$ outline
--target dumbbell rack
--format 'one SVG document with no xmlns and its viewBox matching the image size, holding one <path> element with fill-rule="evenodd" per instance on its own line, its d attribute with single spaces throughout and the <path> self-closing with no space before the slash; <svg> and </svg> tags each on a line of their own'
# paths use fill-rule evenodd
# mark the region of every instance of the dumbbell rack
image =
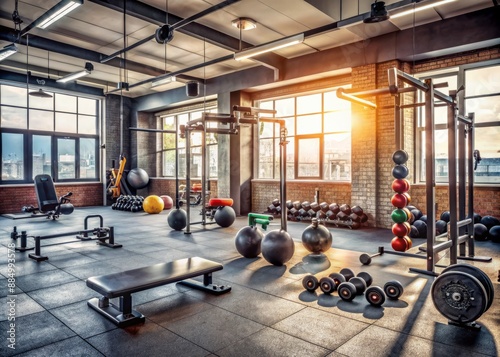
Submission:
<svg viewBox="0 0 500 357">
<path fill-rule="evenodd" d="M 395 99 L 395 135 L 396 147 L 403 148 L 403 120 L 400 109 L 425 105 L 425 158 L 427 218 L 427 240 L 425 248 L 421 250 L 425 254 L 415 254 L 406 252 L 390 251 L 379 246 L 379 252 L 371 255 L 361 254 L 360 261 L 364 264 L 369 264 L 372 258 L 386 254 L 391 254 L 422 259 L 426 259 L 427 269 L 409 268 L 410 271 L 433 276 L 440 275 L 434 271 L 439 258 L 438 253 L 449 249 L 449 259 L 451 265 L 457 263 L 457 259 L 490 262 L 493 258 L 475 256 L 474 249 L 474 236 L 473 207 L 474 173 L 473 156 L 474 142 L 474 113 L 465 116 L 457 113 L 457 105 L 456 101 L 457 91 L 452 91 L 448 96 L 434 89 L 440 85 L 434 85 L 431 78 L 423 82 L 395 68 L 390 68 L 388 72 L 389 87 L 361 92 L 346 94 L 341 87 L 337 92 L 338 97 L 366 106 L 378 107 L 374 104 L 358 97 L 391 94 Z M 444 102 L 448 109 L 448 164 L 450 221 L 448 225 L 447 240 L 437 242 L 435 223 L 436 219 L 435 194 L 434 106 L 434 99 Z M 419 90 L 425 93 L 425 102 L 408 105 L 401 105 L 402 98 L 400 94 Z M 410 86 L 398 88 L 398 79 Z M 457 133 L 461 133 L 463 140 L 457 141 Z M 465 214 L 466 199 L 467 194 L 467 218 Z M 457 193 L 459 202 L 457 206 Z M 460 206 L 459 215 L 457 212 Z M 466 156 L 466 147 L 468 151 Z"/>
</svg>

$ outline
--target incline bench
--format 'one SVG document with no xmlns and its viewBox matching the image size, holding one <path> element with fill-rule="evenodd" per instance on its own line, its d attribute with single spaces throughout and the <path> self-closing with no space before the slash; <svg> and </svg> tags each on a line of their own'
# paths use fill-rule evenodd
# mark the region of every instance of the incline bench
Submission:
<svg viewBox="0 0 500 357">
<path fill-rule="evenodd" d="M 92 298 L 86 304 L 100 313 L 120 327 L 123 327 L 146 321 L 144 315 L 132 309 L 132 298 L 130 294 L 175 282 L 218 295 L 231 291 L 231 286 L 220 286 L 212 284 L 212 272 L 224 269 L 221 264 L 198 257 L 192 257 L 122 272 L 88 278 L 86 282 L 87 286 L 103 295 L 101 298 Z M 119 298 L 119 306 L 112 304 L 108 299 Z M 203 282 L 189 279 L 203 275 Z"/>
</svg>

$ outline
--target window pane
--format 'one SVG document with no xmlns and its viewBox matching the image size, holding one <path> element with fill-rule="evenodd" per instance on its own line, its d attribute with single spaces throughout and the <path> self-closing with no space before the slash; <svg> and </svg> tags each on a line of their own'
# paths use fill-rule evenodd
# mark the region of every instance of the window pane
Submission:
<svg viewBox="0 0 500 357">
<path fill-rule="evenodd" d="M 78 97 L 78 113 L 81 114 L 93 115 L 93 116 L 97 115 L 97 100 L 93 99 Z"/>
<path fill-rule="evenodd" d="M 76 113 L 77 111 L 77 97 L 68 95 L 60 94 L 55 93 L 55 107 L 56 111 L 60 111 Z"/>
<path fill-rule="evenodd" d="M 208 156 L 209 176 L 211 178 L 217 178 L 218 176 L 218 145 L 209 145 L 207 146 L 208 152 Z"/>
<path fill-rule="evenodd" d="M 491 67 L 487 67 L 475 69 L 465 70 L 465 84 L 466 96 L 473 96 L 486 94 L 499 93 L 500 91 L 500 66 L 495 66 Z"/>
<path fill-rule="evenodd" d="M 76 179 L 75 153 L 75 139 L 57 139 L 57 151 L 58 179 Z"/>
<path fill-rule="evenodd" d="M 274 143 L 274 139 L 260 139 L 259 142 L 259 178 L 273 178 L 273 161 Z"/>
<path fill-rule="evenodd" d="M 48 98 L 32 96 L 29 96 L 29 107 L 32 108 L 49 110 L 53 110 L 54 108 L 54 98 Z M 55 94 L 48 92 L 44 90 L 44 92 L 53 95 Z"/>
<path fill-rule="evenodd" d="M 322 97 L 320 92 L 316 94 L 310 95 L 305 96 L 297 97 L 297 114 L 317 113 L 322 111 Z"/>
<path fill-rule="evenodd" d="M 24 180 L 24 151 L 23 134 L 6 133 L 2 133 L 2 180 Z"/>
<path fill-rule="evenodd" d="M 1 103 L 14 106 L 27 107 L 27 89 L 22 87 L 17 87 L 5 85 L 1 85 L 0 92 Z"/>
<path fill-rule="evenodd" d="M 10 128 L 27 129 L 27 110 L 24 108 L 19 108 L 3 106 L 1 108 L 1 126 L 5 128 Z"/>
<path fill-rule="evenodd" d="M 91 138 L 80 138 L 80 178 L 97 178 L 96 163 L 96 140 Z"/>
<path fill-rule="evenodd" d="M 179 161 L 178 165 L 179 167 L 179 177 L 185 177 L 186 175 L 186 150 L 184 149 L 179 149 L 178 157 Z"/>
<path fill-rule="evenodd" d="M 288 98 L 284 99 L 276 100 L 275 103 L 276 117 L 281 117 L 293 115 L 295 114 L 295 110 L 294 105 L 295 101 L 294 98 Z"/>
<path fill-rule="evenodd" d="M 448 110 L 448 106 L 435 106 L 434 111 L 434 124 L 446 124 L 447 122 Z M 426 117 L 425 112 L 425 108 L 422 107 L 420 110 L 420 122 L 422 127 L 425 127 L 425 121 Z"/>
<path fill-rule="evenodd" d="M 297 118 L 297 135 L 311 134 L 320 133 L 322 132 L 322 118 L 321 114 L 316 114 L 314 115 L 302 116 Z"/>
<path fill-rule="evenodd" d="M 163 176 L 168 177 L 175 177 L 175 161 L 176 159 L 175 150 L 167 150 L 163 152 Z"/>
<path fill-rule="evenodd" d="M 448 182 L 448 135 L 447 130 L 435 130 L 434 135 L 435 135 L 434 139 L 435 165 L 435 176 L 436 182 Z M 426 171 L 425 148 L 426 144 L 425 135 L 425 131 L 421 131 L 421 146 L 422 150 L 421 155 L 421 181 L 425 181 L 426 177 Z"/>
<path fill-rule="evenodd" d="M 190 160 L 191 158 L 190 176 L 193 178 L 198 178 L 202 176 L 202 162 L 201 147 L 193 147 L 192 146 L 191 151 Z"/>
<path fill-rule="evenodd" d="M 351 136 L 347 133 L 342 134 L 333 134 L 324 136 L 324 179 L 334 181 L 351 181 Z"/>
<path fill-rule="evenodd" d="M 62 113 L 57 112 L 55 113 L 56 125 L 56 131 L 61 132 L 72 133 L 76 133 L 77 131 L 77 119 L 76 114 Z"/>
<path fill-rule="evenodd" d="M 259 104 L 259 108 L 266 109 L 271 109 L 272 111 L 273 107 L 273 101 L 267 101 L 265 102 L 260 102 Z"/>
<path fill-rule="evenodd" d="M 494 127 L 482 128 L 475 128 L 475 149 L 479 150 L 482 160 L 477 166 L 475 173 L 475 180 L 479 183 L 500 183 L 500 129 L 499 125 Z"/>
<path fill-rule="evenodd" d="M 274 125 L 273 123 L 265 122 L 259 122 L 259 136 L 263 138 L 268 138 L 273 137 L 274 133 Z"/>
<path fill-rule="evenodd" d="M 32 142 L 32 148 L 33 146 L 32 154 L 33 178 L 37 175 L 41 174 L 45 174 L 52 175 L 51 156 L 51 136 L 45 136 L 33 135 Z"/>
<path fill-rule="evenodd" d="M 294 136 L 295 134 L 295 117 L 290 117 L 292 118 L 284 118 L 285 120 L 285 125 L 289 136 Z"/>
<path fill-rule="evenodd" d="M 320 177 L 320 138 L 309 138 L 307 139 L 298 139 L 298 177 Z"/>
<path fill-rule="evenodd" d="M 90 116 L 78 115 L 78 133 L 83 134 L 97 134 L 97 124 L 96 126 L 97 118 L 94 116 Z"/>
<path fill-rule="evenodd" d="M 340 111 L 336 112 L 324 113 L 324 132 L 346 132 L 351 130 L 351 111 Z"/>
<path fill-rule="evenodd" d="M 286 178 L 287 180 L 294 179 L 295 177 L 295 145 L 294 138 L 288 138 L 288 143 L 286 147 Z"/>
<path fill-rule="evenodd" d="M 491 97 L 468 99 L 465 102 L 465 106 L 466 108 L 465 113 L 469 113 L 473 112 L 475 115 L 475 123 L 496 122 L 500 122 L 500 96 L 493 96 Z"/>
<path fill-rule="evenodd" d="M 35 110 L 31 109 L 29 111 L 29 129 L 36 130 L 50 131 L 54 131 L 54 112 L 50 111 Z"/>
</svg>

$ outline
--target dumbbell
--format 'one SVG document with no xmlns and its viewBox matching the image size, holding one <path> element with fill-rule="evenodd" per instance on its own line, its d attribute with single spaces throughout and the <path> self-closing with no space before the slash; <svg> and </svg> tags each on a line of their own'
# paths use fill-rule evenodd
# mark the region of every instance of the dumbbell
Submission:
<svg viewBox="0 0 500 357">
<path fill-rule="evenodd" d="M 359 258 L 360 262 L 364 265 L 368 265 L 371 263 L 372 259 L 373 258 L 381 255 L 385 252 L 384 251 L 383 247 L 379 247 L 379 251 L 376 253 L 370 255 L 365 253 L 361 254 Z"/>
<path fill-rule="evenodd" d="M 356 294 L 358 295 L 362 295 L 368 287 L 372 284 L 373 280 L 370 274 L 366 272 L 361 272 L 355 277 L 350 278 L 349 282 L 353 284 L 356 288 Z"/>
<path fill-rule="evenodd" d="M 356 276 L 351 269 L 347 268 L 340 269 L 339 275 L 343 276 L 345 280 L 339 284 L 337 288 L 338 294 L 341 299 L 345 301 L 352 301 L 357 293 L 357 289 L 354 284 L 349 281 Z"/>
<path fill-rule="evenodd" d="M 402 285 L 399 281 L 393 280 L 385 284 L 383 289 L 378 286 L 373 286 L 366 289 L 365 295 L 366 299 L 371 305 L 376 306 L 380 306 L 386 301 L 386 297 L 392 300 L 397 300 L 403 294 L 404 290 Z"/>
<path fill-rule="evenodd" d="M 307 275 L 303 278 L 302 283 L 302 285 L 306 290 L 310 292 L 314 292 L 318 287 L 319 286 L 319 282 L 317 278 L 315 276 L 311 275 Z"/>
<path fill-rule="evenodd" d="M 348 268 L 342 268 L 339 273 L 343 275 L 345 279 L 346 283 L 347 282 L 352 278 L 356 276 L 355 275 L 354 271 Z"/>
</svg>

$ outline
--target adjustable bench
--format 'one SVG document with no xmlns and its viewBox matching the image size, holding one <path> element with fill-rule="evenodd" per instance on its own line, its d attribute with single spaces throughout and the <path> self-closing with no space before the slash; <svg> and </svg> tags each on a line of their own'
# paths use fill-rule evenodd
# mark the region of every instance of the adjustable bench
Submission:
<svg viewBox="0 0 500 357">
<path fill-rule="evenodd" d="M 183 285 L 202 290 L 218 295 L 229 292 L 232 288 L 228 286 L 220 286 L 212 284 L 212 273 L 224 269 L 221 264 L 198 257 L 192 257 L 122 272 L 88 278 L 86 282 L 87 286 L 103 295 L 99 298 L 93 298 L 86 302 L 89 306 L 112 321 L 121 328 L 146 321 L 144 315 L 132 309 L 132 298 L 131 294 L 152 288 L 176 282 Z M 119 298 L 119 306 L 115 305 L 108 300 L 114 298 Z M 191 278 L 203 275 L 203 282 L 196 281 Z"/>
</svg>

